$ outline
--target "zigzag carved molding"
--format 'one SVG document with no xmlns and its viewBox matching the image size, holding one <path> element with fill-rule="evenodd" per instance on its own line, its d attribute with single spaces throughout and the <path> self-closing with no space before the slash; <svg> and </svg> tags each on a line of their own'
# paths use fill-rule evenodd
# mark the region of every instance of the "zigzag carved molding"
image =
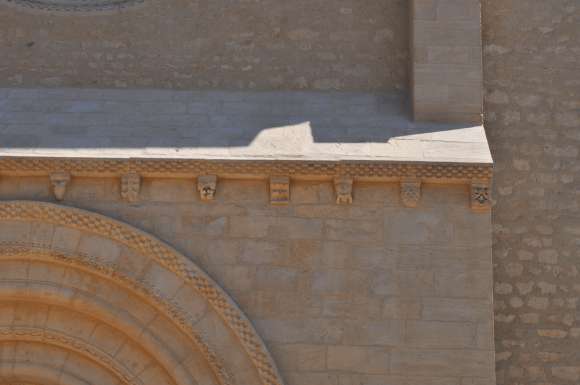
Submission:
<svg viewBox="0 0 580 385">
<path fill-rule="evenodd" d="M 43 222 L 72 228 L 107 238 L 124 245 L 136 252 L 150 258 L 178 276 L 193 287 L 212 307 L 237 337 L 254 365 L 260 377 L 262 385 L 283 385 L 283 381 L 267 349 L 250 322 L 233 301 L 205 272 L 191 261 L 169 246 L 149 235 L 128 225 L 104 216 L 79 209 L 41 202 L 23 201 L 5 201 L 0 203 L 0 221 L 26 221 Z"/>
<path fill-rule="evenodd" d="M 358 179 L 396 181 L 409 177 L 432 181 L 440 181 L 458 183 L 468 183 L 472 180 L 489 180 L 492 176 L 492 166 L 488 164 L 432 163 L 408 163 L 377 161 L 349 161 L 249 160 L 157 159 L 106 159 L 4 157 L 0 161 L 0 174 L 19 176 L 31 175 L 42 176 L 55 172 L 67 172 L 74 176 L 86 176 L 119 177 L 128 173 L 136 173 L 145 177 L 193 177 L 201 175 L 216 175 L 220 177 L 248 177 L 267 178 L 272 175 L 284 175 L 295 178 L 322 179 L 330 180 L 337 176 L 344 176 Z"/>
</svg>

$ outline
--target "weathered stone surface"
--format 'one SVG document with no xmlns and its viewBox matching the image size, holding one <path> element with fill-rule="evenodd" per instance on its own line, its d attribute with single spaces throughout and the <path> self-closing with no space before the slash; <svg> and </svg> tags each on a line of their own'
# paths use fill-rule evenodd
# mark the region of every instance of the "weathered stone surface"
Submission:
<svg viewBox="0 0 580 385">
<path fill-rule="evenodd" d="M 408 40 L 407 3 L 395 0 L 367 2 L 363 4 L 330 3 L 323 0 L 303 1 L 292 6 L 281 0 L 232 3 L 225 1 L 182 4 L 176 1 L 157 2 L 144 0 L 138 6 L 119 11 L 115 8 L 107 13 L 77 15 L 58 11 L 56 17 L 65 18 L 68 22 L 45 23 L 46 18 L 55 17 L 50 11 L 43 12 L 0 4 L 0 25 L 4 26 L 0 46 L 4 59 L 1 73 L 2 85 L 34 86 L 39 85 L 56 87 L 77 86 L 132 88 L 137 87 L 245 89 L 405 89 L 407 81 Z M 93 111 L 103 106 L 80 99 L 61 109 L 55 109 L 55 113 Z M 154 106 L 165 114 L 181 111 L 187 107 L 179 100 L 166 99 Z M 156 97 L 155 91 L 134 93 L 145 102 Z M 83 5 L 72 1 L 36 2 L 21 0 L 21 4 L 64 3 Z M 112 108 L 122 108 L 123 99 L 119 99 Z M 194 104 L 191 108 L 196 111 L 203 107 Z M 48 99 L 43 104 L 50 105 L 53 99 Z M 59 91 L 55 90 L 53 96 L 58 97 Z M 103 0 L 90 3 L 107 3 Z M 21 95 L 32 94 L 25 90 Z"/>
<path fill-rule="evenodd" d="M 411 22 L 411 86 L 413 115 L 417 120 L 473 123 L 481 122 L 483 92 L 482 87 L 483 83 L 481 49 L 481 2 L 477 0 L 454 1 L 442 0 L 411 0 L 410 4 Z"/>
<path fill-rule="evenodd" d="M 68 205 L 90 209 L 150 232 L 190 258 L 172 259 L 176 252 L 136 231 L 128 233 L 106 221 L 87 229 L 90 220 L 56 212 L 41 221 L 12 221 L 18 210 L 0 210 L 8 219 L 0 224 L 0 311 L 0 338 L 26 335 L 14 327 L 33 328 L 43 341 L 1 341 L 0 374 L 34 372 L 30 362 L 54 368 L 34 382 L 118 384 L 281 384 L 273 367 L 252 327 L 237 310 L 241 306 L 272 352 L 287 385 L 494 385 L 492 287 L 496 293 L 496 322 L 501 330 L 497 360 L 501 384 L 556 384 L 579 381 L 572 341 L 577 341 L 578 271 L 574 246 L 580 233 L 576 220 L 577 105 L 575 98 L 574 35 L 568 31 L 577 9 L 571 0 L 525 7 L 532 29 L 522 29 L 527 21 L 511 9 L 519 0 L 502 3 L 484 2 L 485 47 L 490 111 L 486 119 L 499 163 L 496 195 L 489 195 L 491 158 L 480 117 L 482 92 L 479 0 L 391 0 L 352 5 L 320 1 L 286 4 L 278 1 L 188 3 L 176 13 L 174 0 L 158 3 L 145 0 L 142 7 L 95 17 L 42 15 L 0 6 L 0 45 L 5 57 L 0 73 L 5 85 L 111 87 L 133 89 L 63 88 L 0 89 L 0 155 L 23 156 L 15 171 L 12 159 L 1 158 L 0 199 L 51 200 L 49 173 L 57 171 L 74 178 L 53 192 Z M 417 117 L 475 123 L 415 124 L 404 109 L 409 58 L 413 72 L 412 99 Z M 490 208 L 498 200 L 495 249 L 496 285 L 492 285 Z M 539 48 L 512 47 L 515 36 L 532 35 Z M 103 358 L 89 350 L 90 360 L 75 352 L 86 343 L 107 353 Z M 140 190 L 118 179 L 138 172 L 143 178 Z M 42 157 L 59 158 L 60 169 L 47 167 Z M 365 92 L 286 92 L 296 90 L 359 90 Z M 554 66 L 540 56 L 558 57 L 566 65 Z M 542 85 L 548 80 L 558 87 L 564 98 Z M 68 342 L 48 335 L 54 331 L 76 339 Z M 275 182 L 268 191 L 269 176 L 291 176 Z M 46 341 L 59 341 L 67 346 L 46 348 Z M 213 279 L 233 297 L 224 298 Z M 190 89 L 185 91 L 136 88 L 140 87 Z M 557 48 L 546 42 L 558 35 Z M 408 32 L 413 31 L 410 59 Z M 29 295 L 37 301 L 19 301 Z"/>
<path fill-rule="evenodd" d="M 472 350 L 456 351 L 458 350 L 439 350 L 432 350 L 394 351 L 391 356 L 391 365 L 392 373 L 397 374 L 403 374 L 412 373 L 416 375 L 423 375 L 427 376 L 434 371 L 440 376 L 474 376 L 484 377 L 488 376 L 493 365 L 492 358 L 493 355 L 489 352 Z"/>
<path fill-rule="evenodd" d="M 484 384 L 492 380 L 491 273 L 490 246 L 467 247 L 469 243 L 490 235 L 489 213 L 475 214 L 470 210 L 467 186 L 447 185 L 424 189 L 429 207 L 405 208 L 397 195 L 399 184 L 369 183 L 362 185 L 367 200 L 353 200 L 352 205 L 335 205 L 332 181 L 300 181 L 299 188 L 308 192 L 308 203 L 290 200 L 285 208 L 270 205 L 267 180 L 220 179 L 220 191 L 211 205 L 196 198 L 194 180 L 146 178 L 138 203 L 126 203 L 118 192 L 92 194 L 92 199 L 82 200 L 79 192 L 119 185 L 117 178 L 76 178 L 71 191 L 76 205 L 104 213 L 157 234 L 202 266 L 225 289 L 245 312 L 269 346 L 287 384 L 383 384 L 443 385 Z M 168 266 L 155 265 L 136 251 L 100 235 L 65 226 L 0 220 L 0 242 L 15 240 L 44 243 L 57 250 L 91 256 L 93 262 L 111 267 L 119 277 L 135 280 L 187 311 L 186 319 L 204 330 L 224 357 L 244 363 L 244 356 L 230 348 L 239 342 L 213 317 L 211 304 L 198 297 L 196 288 L 173 276 Z M 0 258 L 0 280 L 52 280 L 104 298 L 145 323 L 141 329 L 154 335 L 143 337 L 159 352 L 170 349 L 176 357 L 187 357 L 190 351 L 186 343 L 158 313 L 155 307 L 108 286 L 98 275 L 89 279 L 70 267 L 58 268 L 53 264 L 27 263 L 10 264 Z M 176 371 L 187 370 L 211 384 L 211 370 L 202 358 L 194 356 L 173 366 Z M 136 345 L 120 347 L 119 360 L 138 371 L 147 360 Z M 98 323 L 95 334 L 104 338 L 100 345 L 108 351 L 116 347 L 115 333 Z M 28 182 L 28 178 L 0 177 L 0 192 L 8 185 Z M 239 370 L 233 372 L 251 384 L 254 370 Z M 420 234 L 408 235 L 392 226 L 419 229 Z M 32 198 L 39 192 L 22 189 L 20 199 Z M 83 320 L 74 321 L 80 334 L 88 331 Z M 0 321 L 11 317 L 11 310 L 0 308 Z M 545 279 L 544 290 L 554 290 Z M 82 296 L 78 304 L 91 305 Z M 478 215 L 487 216 L 489 221 L 478 220 Z M 536 307 L 546 304 L 538 298 Z M 47 189 L 43 198 L 51 199 Z M 86 221 L 75 221 L 77 227 Z"/>
<path fill-rule="evenodd" d="M 3 232 L 0 257 L 0 280 L 3 314 L 0 318 L 0 343 L 2 347 L 2 366 L 10 365 L 10 372 L 0 371 L 1 380 L 21 383 L 32 378 L 36 381 L 51 382 L 55 372 L 62 381 L 63 373 L 76 378 L 75 382 L 113 384 L 120 382 L 133 383 L 132 378 L 138 378 L 141 384 L 196 383 L 220 384 L 229 382 L 223 374 L 235 370 L 237 378 L 244 383 L 282 383 L 276 369 L 260 339 L 236 305 L 196 264 L 157 239 L 125 224 L 97 214 L 64 206 L 28 201 L 2 201 L 0 205 L 0 222 L 13 228 L 16 232 Z M 39 222 L 55 226 L 52 244 L 42 245 L 22 236 L 39 227 Z M 17 218 L 25 227 L 13 226 L 11 218 Z M 57 364 L 61 351 L 65 351 L 66 360 Z M 251 345 L 260 354 L 250 353 L 245 344 Z M 128 266 L 130 259 L 138 261 L 134 266 Z M 190 362 L 198 364 L 192 372 Z M 93 340 L 96 335 L 101 337 L 98 343 Z M 122 203 L 125 208 L 136 207 Z M 116 194 L 119 204 L 122 198 Z"/>
<path fill-rule="evenodd" d="M 389 354 L 388 349 L 373 347 L 347 346 L 334 346 L 328 348 L 327 357 L 327 365 L 329 370 L 344 370 L 356 373 L 379 374 L 389 373 Z"/>
<path fill-rule="evenodd" d="M 542 383 L 560 385 L 578 383 L 578 342 L 571 331 L 579 326 L 577 307 L 580 293 L 578 282 L 579 265 L 577 252 L 579 211 L 578 200 L 578 159 L 580 116 L 579 111 L 578 52 L 580 48 L 580 31 L 578 27 L 580 9 L 577 2 L 566 0 L 543 2 L 489 0 L 483 2 L 484 73 L 485 87 L 485 116 L 486 128 L 496 163 L 494 178 L 494 262 L 496 318 L 496 350 L 504 353 L 504 359 L 497 362 L 497 384 L 504 385 Z"/>
<path fill-rule="evenodd" d="M 467 323 L 451 322 L 429 321 L 406 321 L 405 341 L 413 346 L 432 347 L 468 347 L 474 345 L 475 330 L 473 324 Z"/>
</svg>

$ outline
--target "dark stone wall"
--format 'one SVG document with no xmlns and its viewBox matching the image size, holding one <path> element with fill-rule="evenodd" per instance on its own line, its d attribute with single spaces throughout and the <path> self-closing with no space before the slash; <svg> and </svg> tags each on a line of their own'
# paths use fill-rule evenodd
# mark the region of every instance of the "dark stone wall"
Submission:
<svg viewBox="0 0 580 385">
<path fill-rule="evenodd" d="M 580 384 L 580 316 L 578 298 L 580 294 L 580 166 L 579 158 L 580 144 L 580 3 L 576 0 L 531 1 L 527 0 L 483 0 L 485 106 L 485 124 L 496 164 L 494 222 L 495 322 L 498 385 L 567 384 Z"/>
<path fill-rule="evenodd" d="M 230 89 L 399 90 L 406 88 L 408 67 L 408 0 L 253 0 L 249 1 L 211 0 L 146 0 L 141 4 L 118 12 L 48 12 L 7 5 L 9 0 L 0 0 L 0 86 L 143 87 L 185 89 Z"/>
</svg>

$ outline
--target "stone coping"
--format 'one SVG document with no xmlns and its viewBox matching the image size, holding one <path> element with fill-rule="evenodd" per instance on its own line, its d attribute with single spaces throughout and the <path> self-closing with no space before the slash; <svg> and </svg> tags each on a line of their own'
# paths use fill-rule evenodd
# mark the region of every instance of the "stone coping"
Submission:
<svg viewBox="0 0 580 385">
<path fill-rule="evenodd" d="M 409 120 L 403 95 L 388 93 L 310 92 L 269 92 L 78 89 L 0 89 L 0 173 L 19 174 L 41 173 L 63 170 L 80 175 L 107 174 L 116 175 L 131 171 L 153 176 L 178 176 L 207 174 L 264 176 L 276 174 L 298 177 L 329 177 L 340 175 L 371 179 L 397 179 L 408 176 L 448 180 L 490 179 L 492 160 L 483 127 L 457 124 L 416 123 Z"/>
<path fill-rule="evenodd" d="M 166 159 L 118 159 L 22 157 L 0 157 L 0 175 L 47 175 L 54 172 L 65 171 L 76 176 L 92 176 L 115 177 L 130 173 L 137 173 L 145 177 L 195 177 L 201 175 L 217 175 L 221 177 L 244 178 L 263 178 L 274 175 L 284 175 L 299 179 L 328 179 L 338 176 L 349 176 L 360 180 L 377 181 L 398 181 L 402 179 L 412 177 L 434 182 L 468 182 L 474 180 L 490 180 L 492 176 L 492 166 L 485 164 L 472 164 L 442 163 L 438 164 L 424 163 L 375 162 L 361 161 L 341 162 L 269 160 L 207 160 L 185 159 L 176 160 Z"/>
</svg>

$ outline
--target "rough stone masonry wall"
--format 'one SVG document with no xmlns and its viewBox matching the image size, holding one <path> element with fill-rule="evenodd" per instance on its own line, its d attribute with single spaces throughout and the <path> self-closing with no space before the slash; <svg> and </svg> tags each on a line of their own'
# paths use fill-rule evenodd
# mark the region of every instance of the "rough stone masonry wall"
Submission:
<svg viewBox="0 0 580 385">
<path fill-rule="evenodd" d="M 578 250 L 580 239 L 580 79 L 580 3 L 576 0 L 531 1 L 527 0 L 484 0 L 483 4 L 485 103 L 485 122 L 495 161 L 495 197 L 497 203 L 493 210 L 495 285 L 495 328 L 497 359 L 497 379 L 499 385 L 566 384 L 580 384 L 580 254 Z"/>
<path fill-rule="evenodd" d="M 0 2 L 0 86 L 145 87 L 183 89 L 233 89 L 396 90 L 406 89 L 408 65 L 408 5 L 406 0 L 337 0 L 267 0 L 245 1 L 211 0 L 145 0 L 143 4 L 115 13 L 89 13 L 82 15 L 71 12 L 52 13 L 7 5 L 7 0 Z"/>
<path fill-rule="evenodd" d="M 468 186 L 424 185 L 421 203 L 418 208 L 404 208 L 400 202 L 398 184 L 355 183 L 353 205 L 336 205 L 332 182 L 293 182 L 290 206 L 271 206 L 267 181 L 219 180 L 215 202 L 200 202 L 193 180 L 144 179 L 138 203 L 133 204 L 120 201 L 119 179 L 72 178 L 62 203 L 99 212 L 141 228 L 164 240 L 192 258 L 211 274 L 240 305 L 266 341 L 288 385 L 494 385 L 491 294 L 491 213 L 476 213 L 469 208 Z M 47 177 L 19 178 L 4 176 L 0 180 L 0 199 L 54 200 Z"/>
</svg>

